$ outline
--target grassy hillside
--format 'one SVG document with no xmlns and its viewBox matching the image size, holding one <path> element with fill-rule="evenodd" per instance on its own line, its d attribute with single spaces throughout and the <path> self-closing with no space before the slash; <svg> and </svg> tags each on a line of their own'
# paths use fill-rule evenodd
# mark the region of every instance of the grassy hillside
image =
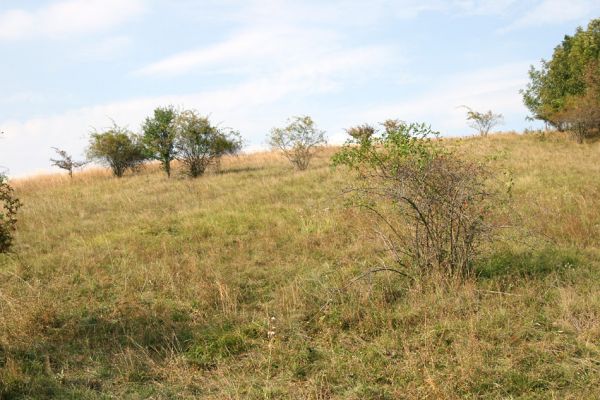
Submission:
<svg viewBox="0 0 600 400">
<path fill-rule="evenodd" d="M 461 283 L 432 277 L 410 284 L 402 276 L 381 274 L 349 284 L 353 278 L 386 257 L 360 210 L 346 208 L 340 193 L 350 178 L 346 170 L 329 168 L 330 149 L 320 155 L 306 172 L 295 172 L 275 154 L 258 154 L 224 160 L 221 171 L 195 180 L 167 178 L 151 167 L 139 175 L 115 179 L 100 171 L 81 173 L 72 180 L 62 176 L 39 177 L 13 182 L 23 204 L 14 255 L 0 255 L 0 398 L 102 398 L 313 399 L 486 398 L 600 398 L 600 143 L 578 145 L 561 137 L 503 134 L 485 138 L 447 140 L 447 145 L 468 157 L 487 161 L 496 172 L 514 180 L 511 221 L 487 247 L 476 267 L 478 276 Z"/>
</svg>

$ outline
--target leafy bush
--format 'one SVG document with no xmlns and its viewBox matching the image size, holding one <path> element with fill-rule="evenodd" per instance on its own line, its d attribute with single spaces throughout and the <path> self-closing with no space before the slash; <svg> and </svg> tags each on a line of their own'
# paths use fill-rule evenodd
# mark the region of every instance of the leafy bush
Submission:
<svg viewBox="0 0 600 400">
<path fill-rule="evenodd" d="M 101 133 L 94 133 L 91 135 L 90 142 L 88 149 L 88 158 L 109 166 L 115 176 L 122 177 L 127 170 L 136 170 L 146 159 L 145 151 L 138 137 L 126 129 L 115 124 L 111 129 Z"/>
<path fill-rule="evenodd" d="M 0 175 L 0 253 L 5 253 L 9 251 L 13 242 L 13 233 L 14 233 L 17 221 L 16 217 L 18 209 L 21 207 L 21 203 L 15 196 L 13 188 L 8 184 L 7 177 L 1 174 Z"/>
<path fill-rule="evenodd" d="M 348 129 L 352 137 L 334 157 L 334 165 L 345 165 L 358 173 L 359 181 L 358 186 L 350 188 L 354 203 L 370 211 L 377 221 L 375 229 L 398 264 L 410 270 L 416 266 L 421 271 L 442 270 L 451 273 L 464 274 L 468 272 L 481 240 L 489 230 L 486 220 L 490 211 L 492 197 L 485 184 L 487 173 L 481 165 L 463 160 L 440 148 L 432 139 L 439 134 L 423 124 L 409 124 L 396 120 L 388 120 L 384 124 L 382 133 L 367 125 Z"/>
<path fill-rule="evenodd" d="M 308 167 L 310 160 L 314 155 L 316 147 L 326 143 L 325 136 L 325 132 L 317 129 L 311 117 L 307 116 L 298 116 L 290 119 L 287 126 L 283 128 L 272 128 L 269 139 L 271 147 L 282 151 L 286 158 L 299 170 L 304 170 Z"/>
<path fill-rule="evenodd" d="M 211 124 L 208 118 L 200 115 L 196 112 L 191 110 L 186 110 L 179 114 L 175 121 L 175 148 L 177 152 L 177 157 L 187 169 L 187 174 L 192 177 L 197 177 L 202 175 L 210 164 L 215 163 L 224 155 L 237 153 L 241 148 L 242 143 L 239 133 L 230 129 L 216 127 Z"/>
<path fill-rule="evenodd" d="M 153 118 L 147 117 L 142 127 L 143 132 L 143 136 L 142 140 L 151 158 L 158 160 L 169 178 L 171 175 L 171 162 L 176 158 L 175 143 L 175 128 L 174 124 L 177 116 L 176 110 L 172 106 L 155 108 Z"/>
</svg>

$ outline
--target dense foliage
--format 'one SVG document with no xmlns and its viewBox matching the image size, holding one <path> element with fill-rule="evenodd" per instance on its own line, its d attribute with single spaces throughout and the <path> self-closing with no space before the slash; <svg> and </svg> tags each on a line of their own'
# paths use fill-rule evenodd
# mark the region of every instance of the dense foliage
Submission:
<svg viewBox="0 0 600 400">
<path fill-rule="evenodd" d="M 568 129 L 574 131 L 578 141 L 582 141 L 585 137 L 597 132 L 600 125 L 600 61 L 600 19 L 594 19 L 588 24 L 587 29 L 579 28 L 573 36 L 567 35 L 560 44 L 556 47 L 550 60 L 542 60 L 540 70 L 532 66 L 529 72 L 530 81 L 526 89 L 522 91 L 524 102 L 532 113 L 534 118 L 542 120 L 561 130 Z"/>
<path fill-rule="evenodd" d="M 109 130 L 100 133 L 96 132 L 91 135 L 88 150 L 88 156 L 91 160 L 95 160 L 109 166 L 115 176 L 122 177 L 127 170 L 134 170 L 140 166 L 146 159 L 145 150 L 138 137 L 126 129 L 115 124 Z"/>
<path fill-rule="evenodd" d="M 13 233 L 15 229 L 17 221 L 16 217 L 18 209 L 21 207 L 21 203 L 15 195 L 12 187 L 8 183 L 6 176 L 0 173 L 0 253 L 4 253 L 10 250 L 13 240 Z"/>
<path fill-rule="evenodd" d="M 174 123 L 177 116 L 176 110 L 171 106 L 167 107 L 160 107 L 155 109 L 153 117 L 147 117 L 142 127 L 143 135 L 142 139 L 150 157 L 159 161 L 167 176 L 171 177 L 171 162 L 176 158 L 175 145 L 175 134 Z"/>
<path fill-rule="evenodd" d="M 187 110 L 180 113 L 175 120 L 175 146 L 177 157 L 185 167 L 188 175 L 192 177 L 202 176 L 209 165 L 217 162 L 224 155 L 237 153 L 241 148 L 242 143 L 239 133 L 230 129 L 224 128 L 220 128 L 211 124 L 208 117 L 202 116 L 192 110 Z"/>
</svg>

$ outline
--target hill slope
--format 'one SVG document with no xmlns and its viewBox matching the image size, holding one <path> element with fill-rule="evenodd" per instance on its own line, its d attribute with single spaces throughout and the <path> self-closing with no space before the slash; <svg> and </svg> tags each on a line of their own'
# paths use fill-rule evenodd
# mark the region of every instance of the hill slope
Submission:
<svg viewBox="0 0 600 400">
<path fill-rule="evenodd" d="M 114 179 L 103 173 L 81 173 L 72 182 L 61 176 L 41 177 L 13 182 L 23 203 L 15 255 L 0 256 L 0 398 L 117 398 L 298 399 L 497 398 L 600 398 L 600 143 L 577 145 L 559 137 L 505 135 L 446 141 L 464 155 L 488 161 L 498 173 L 508 172 L 513 180 L 514 222 L 489 247 L 477 267 L 478 277 L 461 284 L 433 278 L 410 285 L 402 277 L 382 274 L 348 284 L 351 279 L 378 262 L 383 255 L 360 211 L 346 208 L 339 194 L 349 178 L 347 172 L 329 168 L 330 149 L 319 156 L 307 172 L 294 172 L 277 155 L 266 153 L 225 160 L 221 171 L 195 180 L 167 178 L 151 168 L 136 176 Z"/>
</svg>

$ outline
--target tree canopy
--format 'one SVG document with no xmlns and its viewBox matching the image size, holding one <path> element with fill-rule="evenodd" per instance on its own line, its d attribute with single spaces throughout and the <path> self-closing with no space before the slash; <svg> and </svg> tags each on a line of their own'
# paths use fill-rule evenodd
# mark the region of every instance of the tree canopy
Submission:
<svg viewBox="0 0 600 400">
<path fill-rule="evenodd" d="M 550 60 L 542 60 L 540 68 L 531 67 L 529 73 L 530 81 L 527 86 L 522 92 L 524 102 L 531 112 L 533 117 L 544 121 L 561 130 L 566 129 L 576 130 L 582 128 L 587 132 L 597 129 L 600 124 L 600 113 L 596 111 L 600 106 L 600 43 L 600 19 L 594 19 L 588 25 L 586 29 L 579 27 L 573 36 L 566 35 L 561 43 L 556 47 Z"/>
</svg>

